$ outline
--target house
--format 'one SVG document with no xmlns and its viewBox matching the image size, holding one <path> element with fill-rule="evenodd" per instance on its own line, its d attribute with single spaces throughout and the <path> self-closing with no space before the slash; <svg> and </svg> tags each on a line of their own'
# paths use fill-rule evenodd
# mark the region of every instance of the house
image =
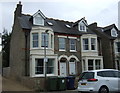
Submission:
<svg viewBox="0 0 120 93">
<path fill-rule="evenodd" d="M 120 67 L 119 62 L 120 64 L 119 60 L 120 62 L 119 55 L 120 57 L 119 52 L 120 52 L 119 49 L 120 45 L 119 47 L 119 40 L 120 36 L 119 35 L 119 31 L 117 27 L 116 28 L 115 24 L 110 25 L 105 27 L 99 27 L 98 28 L 97 23 L 92 23 L 94 24 L 90 24 L 89 26 L 96 34 L 100 36 L 101 40 L 102 54 L 103 56 L 104 68 L 114 68 L 119 69 L 119 65 Z"/>
<path fill-rule="evenodd" d="M 100 40 L 98 36 L 91 30 L 89 28 L 87 22 L 84 17 L 76 22 L 72 22 L 61 20 L 56 19 L 48 18 L 39 10 L 33 15 L 30 15 L 22 14 L 22 6 L 20 1 L 14 13 L 14 21 L 10 45 L 10 72 L 11 78 L 21 81 L 22 83 L 31 88 L 35 88 L 36 84 L 36 83 L 40 82 L 39 86 L 43 89 L 44 89 L 44 82 L 45 76 L 49 77 L 52 76 L 65 76 L 63 77 L 72 76 L 76 76 L 80 75 L 81 72 L 86 70 L 97 69 L 103 68 L 103 61 L 102 54 L 100 54 Z"/>
<path fill-rule="evenodd" d="M 0 50 L 0 75 L 2 75 L 2 52 Z"/>
</svg>

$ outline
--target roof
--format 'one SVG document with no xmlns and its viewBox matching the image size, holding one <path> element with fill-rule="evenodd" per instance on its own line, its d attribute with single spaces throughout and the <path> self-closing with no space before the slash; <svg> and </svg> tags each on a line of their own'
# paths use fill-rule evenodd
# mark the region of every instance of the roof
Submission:
<svg viewBox="0 0 120 93">
<path fill-rule="evenodd" d="M 74 24 L 75 26 L 76 22 L 72 22 L 61 20 L 50 18 L 45 18 L 44 21 L 45 19 L 44 25 L 49 27 L 52 28 L 55 33 L 59 33 L 68 34 L 76 35 L 89 34 L 96 34 L 88 28 L 87 27 L 87 32 L 83 32 L 78 30 L 77 28 L 73 26 Z M 22 14 L 22 16 L 20 17 L 18 17 L 21 27 L 21 28 L 26 29 L 27 29 L 31 30 L 32 26 L 35 26 L 32 24 L 32 20 L 33 16 L 29 15 Z M 48 22 L 52 24 L 51 25 L 49 24 L 48 23 Z"/>
<path fill-rule="evenodd" d="M 112 37 L 111 35 L 111 31 L 114 27 L 117 31 L 118 33 L 118 36 L 119 38 L 120 36 L 119 32 L 120 33 L 115 25 L 116 24 L 112 24 L 108 26 L 104 27 L 99 27 L 98 28 L 97 23 L 92 23 L 94 24 L 90 24 L 89 26 L 96 34 L 97 32 L 106 37 L 110 39 L 116 39 L 116 37 Z"/>
</svg>

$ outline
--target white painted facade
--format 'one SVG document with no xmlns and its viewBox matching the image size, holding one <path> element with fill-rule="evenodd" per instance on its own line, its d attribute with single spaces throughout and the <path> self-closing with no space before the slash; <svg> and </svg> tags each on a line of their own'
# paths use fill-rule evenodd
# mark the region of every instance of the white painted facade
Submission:
<svg viewBox="0 0 120 93">
<path fill-rule="evenodd" d="M 30 33 L 30 76 L 33 77 L 43 77 L 46 75 L 44 74 L 35 74 L 35 59 L 44 59 L 44 47 L 41 47 L 41 33 L 45 32 L 46 30 L 50 30 L 47 32 L 49 35 L 49 41 L 48 48 L 46 48 L 46 57 L 49 59 L 54 59 L 54 74 L 47 74 L 47 76 L 57 76 L 58 74 L 58 67 L 57 69 L 58 65 L 57 62 L 58 62 L 56 53 L 55 55 L 54 53 L 54 34 L 52 29 L 47 27 L 36 26 L 38 27 L 33 27 Z M 37 48 L 33 48 L 32 45 L 32 33 L 38 33 L 39 38 L 38 40 L 39 44 L 38 42 L 38 47 Z M 53 38 L 51 38 L 51 35 L 53 35 Z M 53 43 L 52 42 L 53 45 L 51 45 L 51 40 Z M 45 63 L 44 66 L 45 68 Z M 45 69 L 44 72 L 45 74 Z"/>
<path fill-rule="evenodd" d="M 99 69 L 102 69 L 103 67 L 103 57 L 98 55 L 98 46 L 97 39 L 97 35 L 93 34 L 85 34 L 81 36 L 81 48 L 82 62 L 82 71 L 90 70 L 89 69 L 89 60 L 93 60 L 92 61 L 93 68 L 91 69 L 95 70 L 96 68 L 96 60 L 99 60 L 100 61 L 100 65 Z M 88 50 L 84 50 L 83 47 L 83 41 L 84 37 L 86 39 L 87 37 L 88 41 L 88 47 L 89 49 Z M 91 50 L 91 38 L 94 38 L 95 40 L 95 50 Z"/>
</svg>

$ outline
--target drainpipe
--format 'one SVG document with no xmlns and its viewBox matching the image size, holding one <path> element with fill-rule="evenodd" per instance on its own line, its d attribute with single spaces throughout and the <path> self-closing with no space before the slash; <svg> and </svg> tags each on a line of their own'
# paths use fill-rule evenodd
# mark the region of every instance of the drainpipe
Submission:
<svg viewBox="0 0 120 93">
<path fill-rule="evenodd" d="M 28 53 L 27 55 L 28 49 L 27 45 L 28 43 L 27 39 L 28 37 L 28 33 L 29 32 L 25 31 L 25 76 L 26 76 L 30 75 L 28 73 Z"/>
</svg>

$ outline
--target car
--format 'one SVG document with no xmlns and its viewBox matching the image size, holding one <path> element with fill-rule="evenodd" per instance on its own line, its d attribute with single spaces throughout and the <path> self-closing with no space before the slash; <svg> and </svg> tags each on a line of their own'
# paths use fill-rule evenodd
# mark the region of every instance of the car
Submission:
<svg viewBox="0 0 120 93">
<path fill-rule="evenodd" d="M 98 70 L 95 70 L 85 71 L 81 74 L 79 79 L 78 84 L 77 90 L 81 92 L 90 92 L 95 93 L 93 92 L 98 93 L 107 93 L 112 92 L 112 93 L 116 92 L 120 93 L 120 72 L 119 70 L 111 69 L 102 69 Z"/>
</svg>

